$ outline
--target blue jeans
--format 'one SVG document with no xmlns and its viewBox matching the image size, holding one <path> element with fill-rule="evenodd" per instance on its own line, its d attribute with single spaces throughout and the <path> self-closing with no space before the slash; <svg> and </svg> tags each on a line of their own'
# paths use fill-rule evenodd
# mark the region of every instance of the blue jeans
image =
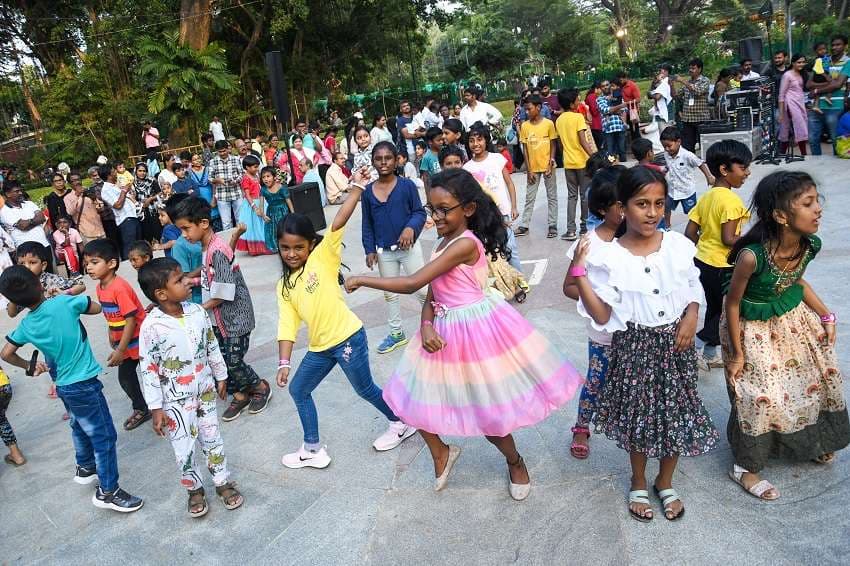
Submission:
<svg viewBox="0 0 850 566">
<path fill-rule="evenodd" d="M 609 154 L 617 156 L 620 162 L 625 162 L 627 158 L 625 143 L 626 142 L 625 131 L 608 132 L 604 134 L 605 144 L 605 148 Z"/>
<path fill-rule="evenodd" d="M 822 110 L 822 114 L 817 113 L 810 110 L 807 112 L 809 141 L 812 155 L 822 155 L 820 140 L 825 127 L 828 131 L 833 145 L 833 154 L 837 154 L 836 149 L 836 132 L 839 119 L 842 113 L 842 109 L 830 109 L 826 110 Z"/>
<path fill-rule="evenodd" d="M 106 400 L 102 392 L 103 384 L 95 377 L 90 379 L 68 385 L 57 385 L 57 394 L 62 401 L 70 417 L 69 421 L 76 455 L 76 464 L 89 469 L 96 466 L 100 485 L 103 491 L 112 492 L 118 487 L 118 473 L 116 443 L 117 436 Z"/>
<path fill-rule="evenodd" d="M 308 351 L 298 368 L 289 386 L 289 391 L 297 409 L 304 433 L 304 444 L 319 444 L 318 414 L 311 394 L 329 373 L 338 364 L 359 396 L 369 402 L 389 420 L 394 422 L 399 420 L 387 405 L 382 396 L 382 390 L 374 383 L 369 364 L 369 352 L 365 330 L 361 328 L 342 343 L 321 352 Z"/>
<path fill-rule="evenodd" d="M 504 215 L 503 218 L 507 226 L 506 228 L 507 232 L 507 240 L 506 247 L 511 253 L 511 258 L 508 263 L 518 271 L 522 272 L 520 258 L 516 238 L 513 230 L 511 226 L 511 219 L 510 215 Z"/>
</svg>

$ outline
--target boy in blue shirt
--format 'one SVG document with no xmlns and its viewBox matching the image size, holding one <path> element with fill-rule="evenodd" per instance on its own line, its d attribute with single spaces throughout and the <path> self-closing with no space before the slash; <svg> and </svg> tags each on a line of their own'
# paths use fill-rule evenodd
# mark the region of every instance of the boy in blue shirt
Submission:
<svg viewBox="0 0 850 566">
<path fill-rule="evenodd" d="M 87 485 L 98 479 L 100 481 L 91 502 L 97 507 L 128 513 L 142 508 L 143 501 L 119 488 L 116 443 L 117 437 L 107 403 L 102 391 L 103 386 L 97 377 L 101 370 L 92 353 L 85 330 L 79 319 L 81 314 L 99 314 L 102 306 L 84 295 L 60 295 L 46 301 L 38 277 L 23 266 L 12 266 L 0 274 L 0 293 L 10 301 L 29 310 L 19 326 L 6 337 L 8 342 L 0 354 L 4 361 L 38 375 L 47 371 L 46 365 L 40 362 L 30 369 L 30 363 L 19 356 L 16 351 L 25 344 L 31 344 L 57 365 L 56 391 L 69 413 L 77 464 L 74 482 Z"/>
<path fill-rule="evenodd" d="M 430 179 L 440 172 L 439 153 L 443 145 L 443 136 L 442 129 L 435 127 L 431 127 L 426 132 L 425 139 L 429 149 L 422 158 L 419 167 L 420 176 L 423 180 L 426 191 L 430 188 Z"/>
</svg>

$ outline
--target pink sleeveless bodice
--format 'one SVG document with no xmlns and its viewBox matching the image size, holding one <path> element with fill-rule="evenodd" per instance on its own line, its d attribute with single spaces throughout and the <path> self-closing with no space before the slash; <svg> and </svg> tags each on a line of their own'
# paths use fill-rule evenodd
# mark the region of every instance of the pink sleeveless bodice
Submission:
<svg viewBox="0 0 850 566">
<path fill-rule="evenodd" d="M 487 280 L 488 273 L 486 252 L 482 243 L 471 231 L 468 230 L 450 242 L 441 250 L 432 253 L 431 260 L 435 259 L 458 240 L 462 238 L 469 238 L 474 242 L 479 252 L 479 257 L 475 264 L 471 266 L 462 263 L 432 281 L 431 288 L 435 302 L 443 305 L 448 308 L 452 308 L 476 303 L 485 297 L 484 290 Z"/>
</svg>

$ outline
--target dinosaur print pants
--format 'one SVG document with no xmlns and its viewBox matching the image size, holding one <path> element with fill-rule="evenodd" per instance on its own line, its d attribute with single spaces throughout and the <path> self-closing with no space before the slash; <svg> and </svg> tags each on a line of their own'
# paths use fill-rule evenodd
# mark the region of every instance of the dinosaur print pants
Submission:
<svg viewBox="0 0 850 566">
<path fill-rule="evenodd" d="M 195 462 L 195 453 L 198 439 L 206 457 L 208 469 L 216 486 L 224 485 L 228 480 L 228 475 L 216 408 L 216 385 L 212 384 L 198 395 L 163 404 L 163 410 L 167 420 L 168 437 L 172 445 L 181 476 L 181 485 L 188 490 L 195 490 L 204 486 Z"/>
</svg>

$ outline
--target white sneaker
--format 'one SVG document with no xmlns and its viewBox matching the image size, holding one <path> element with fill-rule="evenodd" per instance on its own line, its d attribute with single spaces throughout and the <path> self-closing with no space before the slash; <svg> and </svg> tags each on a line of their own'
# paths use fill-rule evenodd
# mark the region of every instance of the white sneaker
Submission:
<svg viewBox="0 0 850 566">
<path fill-rule="evenodd" d="M 405 440 L 417 432 L 415 428 L 407 425 L 400 421 L 396 421 L 389 424 L 387 431 L 377 438 L 373 444 L 374 449 L 378 451 L 388 451 L 398 446 Z"/>
<path fill-rule="evenodd" d="M 326 467 L 330 464 L 331 460 L 324 445 L 318 452 L 312 452 L 306 449 L 303 444 L 298 451 L 283 456 L 281 461 L 284 466 L 293 469 L 297 469 L 305 467 L 310 467 L 322 469 Z"/>
</svg>

